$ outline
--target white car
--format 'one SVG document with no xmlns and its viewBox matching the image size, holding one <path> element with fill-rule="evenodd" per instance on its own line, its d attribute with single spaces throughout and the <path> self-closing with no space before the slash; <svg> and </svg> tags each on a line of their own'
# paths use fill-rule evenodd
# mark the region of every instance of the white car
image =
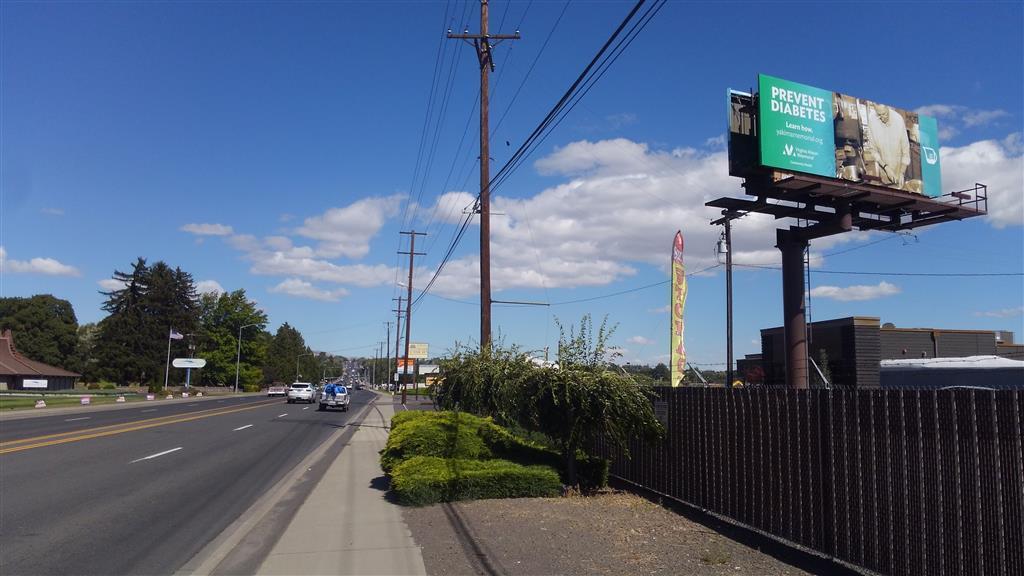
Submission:
<svg viewBox="0 0 1024 576">
<path fill-rule="evenodd" d="M 346 387 L 341 385 L 335 385 L 334 391 L 333 395 L 326 389 L 320 394 L 318 410 L 322 411 L 331 408 L 339 408 L 343 411 L 348 411 L 350 400 L 350 396 Z"/>
<path fill-rule="evenodd" d="M 316 388 L 310 383 L 294 382 L 296 383 L 291 384 L 287 393 L 287 402 L 290 403 L 301 401 L 309 403 L 314 403 L 316 400 Z"/>
</svg>

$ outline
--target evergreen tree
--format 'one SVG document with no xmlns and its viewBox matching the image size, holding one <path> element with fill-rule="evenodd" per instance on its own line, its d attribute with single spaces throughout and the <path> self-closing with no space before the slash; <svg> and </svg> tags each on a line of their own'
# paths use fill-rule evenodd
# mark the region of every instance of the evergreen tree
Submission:
<svg viewBox="0 0 1024 576">
<path fill-rule="evenodd" d="M 172 269 L 162 261 L 148 267 L 145 259 L 140 257 L 133 263 L 131 272 L 114 271 L 113 278 L 124 284 L 122 288 L 102 293 L 108 298 L 102 307 L 110 314 L 99 323 L 95 352 L 102 375 L 121 383 L 133 382 L 163 384 L 169 332 L 173 330 L 187 335 L 195 331 L 197 318 L 196 295 L 191 275 L 178 268 Z M 172 356 L 187 355 L 187 341 L 172 341 Z"/>
<path fill-rule="evenodd" d="M 318 360 L 305 343 L 301 333 L 286 322 L 277 331 L 270 344 L 267 356 L 267 360 L 264 370 L 264 376 L 267 382 L 292 382 L 296 377 L 296 366 L 301 377 L 308 381 L 318 380 L 321 374 Z"/>
<path fill-rule="evenodd" d="M 0 331 L 8 329 L 13 330 L 16 349 L 28 358 L 55 366 L 69 368 L 78 344 L 77 332 L 78 328 L 77 318 L 71 303 L 48 294 L 25 297 L 0 298 Z"/>
</svg>

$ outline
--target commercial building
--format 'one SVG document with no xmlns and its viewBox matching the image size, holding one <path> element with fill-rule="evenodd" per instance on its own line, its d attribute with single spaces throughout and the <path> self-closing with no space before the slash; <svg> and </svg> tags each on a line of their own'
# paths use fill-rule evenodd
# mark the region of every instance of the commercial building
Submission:
<svg viewBox="0 0 1024 576">
<path fill-rule="evenodd" d="M 833 386 L 849 388 L 877 388 L 883 385 L 880 376 L 881 361 L 929 358 L 959 358 L 977 356 L 1000 356 L 1016 360 L 1024 360 L 1024 345 L 1013 343 L 1014 333 L 1006 331 L 941 329 L 937 328 L 909 328 L 897 327 L 890 323 L 882 325 L 878 317 L 848 317 L 811 323 L 808 327 L 807 347 L 809 355 Z M 755 354 L 737 363 L 739 373 L 744 380 L 755 383 L 763 373 L 763 383 L 770 386 L 785 386 L 785 357 L 783 327 L 776 327 L 761 330 L 762 353 L 758 359 Z M 809 369 L 811 385 L 822 382 L 812 364 Z"/>
<path fill-rule="evenodd" d="M 5 330 L 0 337 L 0 390 L 12 390 L 45 391 L 73 389 L 80 374 L 30 359 L 17 352 L 14 343 L 14 338 L 11 330 Z"/>
</svg>

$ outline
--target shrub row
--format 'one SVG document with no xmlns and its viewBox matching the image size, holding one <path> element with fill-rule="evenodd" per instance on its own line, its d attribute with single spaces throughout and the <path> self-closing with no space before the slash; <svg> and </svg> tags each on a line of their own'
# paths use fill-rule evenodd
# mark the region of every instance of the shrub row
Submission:
<svg viewBox="0 0 1024 576">
<path fill-rule="evenodd" d="M 404 460 L 417 456 L 463 459 L 485 459 L 499 458 L 525 465 L 544 465 L 560 471 L 564 477 L 565 462 L 558 452 L 519 437 L 493 422 L 492 418 L 484 418 L 465 413 L 416 411 L 407 411 L 396 414 L 392 419 L 391 430 L 385 449 L 381 451 L 381 467 L 389 475 L 394 467 Z M 579 484 L 583 490 L 606 487 L 608 479 L 608 461 L 578 452 L 576 464 Z"/>
<path fill-rule="evenodd" d="M 395 465 L 391 477 L 391 487 L 402 504 L 420 506 L 441 502 L 474 499 L 531 497 L 557 497 L 563 488 L 556 470 L 546 466 L 525 466 L 502 459 L 474 460 L 428 456 L 415 456 Z"/>
</svg>

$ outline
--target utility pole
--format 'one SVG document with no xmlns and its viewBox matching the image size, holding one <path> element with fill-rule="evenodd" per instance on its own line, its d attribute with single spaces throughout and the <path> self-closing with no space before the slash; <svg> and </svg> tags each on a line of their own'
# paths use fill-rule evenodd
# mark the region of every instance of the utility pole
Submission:
<svg viewBox="0 0 1024 576">
<path fill-rule="evenodd" d="M 488 0 L 480 0 L 481 8 L 480 34 L 470 34 L 468 28 L 461 34 L 453 34 L 449 28 L 448 39 L 462 39 L 474 46 L 480 66 L 480 196 L 479 200 L 480 220 L 480 261 L 481 349 L 490 346 L 491 336 L 491 296 L 490 273 L 490 229 L 489 225 L 490 209 L 489 197 L 490 191 L 489 158 L 489 73 L 494 70 L 492 48 L 503 40 L 513 40 L 521 38 L 518 31 L 511 35 L 490 35 L 488 25 L 489 19 Z"/>
<path fill-rule="evenodd" d="M 400 234 L 410 236 L 410 250 L 406 252 L 399 251 L 398 254 L 409 254 L 409 265 L 407 286 L 406 309 L 405 340 L 404 369 L 408 371 L 409 359 L 409 349 L 411 325 L 412 292 L 413 284 L 414 259 L 415 255 L 427 255 L 424 253 L 419 253 L 415 252 L 415 240 L 416 236 L 425 236 L 425 233 L 413 231 L 401 231 Z M 403 381 L 401 403 L 405 405 L 407 396 L 406 387 Z M 485 4 L 487 0 L 482 0 Z M 400 377 L 400 381 L 405 380 Z"/>
<path fill-rule="evenodd" d="M 395 349 L 396 369 L 395 373 L 397 373 L 399 354 L 399 348 L 400 344 L 402 307 L 403 297 L 399 296 L 398 298 L 393 298 L 393 300 L 397 300 L 398 304 L 397 309 L 392 309 L 396 314 L 396 328 Z M 391 373 L 388 376 L 388 389 L 390 392 L 391 378 Z"/>
<path fill-rule="evenodd" d="M 387 329 L 387 340 L 386 344 L 385 349 L 387 356 L 387 363 L 385 369 L 386 382 L 390 377 L 391 372 L 390 363 L 390 328 L 391 324 L 390 320 L 385 322 Z"/>
<path fill-rule="evenodd" d="M 734 379 L 733 336 L 733 301 L 732 278 L 732 256 L 731 233 L 731 221 L 742 215 L 730 210 L 722 210 L 722 217 L 711 224 L 722 224 L 724 228 L 724 248 L 719 247 L 719 253 L 724 252 L 726 259 L 726 323 L 727 353 L 726 388 L 731 387 Z"/>
</svg>

